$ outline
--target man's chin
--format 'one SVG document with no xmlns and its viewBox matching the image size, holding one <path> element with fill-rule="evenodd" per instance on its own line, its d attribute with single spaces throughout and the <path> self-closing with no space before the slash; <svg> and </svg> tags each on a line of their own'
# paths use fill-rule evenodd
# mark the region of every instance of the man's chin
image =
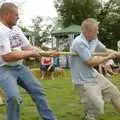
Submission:
<svg viewBox="0 0 120 120">
<path fill-rule="evenodd" d="M 15 26 L 17 24 L 15 23 L 12 25 Z"/>
<path fill-rule="evenodd" d="M 11 25 L 14 26 L 18 23 L 16 22 L 15 22 Z"/>
<path fill-rule="evenodd" d="M 98 37 L 94 37 L 90 39 L 90 41 L 94 40 Z"/>
<path fill-rule="evenodd" d="M 9 26 L 13 27 L 14 26 L 17 24 L 10 24 Z"/>
</svg>

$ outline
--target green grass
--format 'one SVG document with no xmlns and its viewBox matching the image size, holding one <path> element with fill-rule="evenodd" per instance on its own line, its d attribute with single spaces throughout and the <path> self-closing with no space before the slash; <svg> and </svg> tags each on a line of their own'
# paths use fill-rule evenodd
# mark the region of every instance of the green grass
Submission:
<svg viewBox="0 0 120 120">
<path fill-rule="evenodd" d="M 71 80 L 71 76 L 69 71 L 67 69 L 66 74 L 64 77 L 60 76 L 59 78 L 55 78 L 54 80 L 42 80 L 40 81 L 44 88 L 46 94 L 46 98 L 48 99 L 49 106 L 51 107 L 58 119 L 59 120 L 81 120 L 81 119 L 83 115 L 83 107 L 80 103 L 80 101 L 79 97 L 75 95 L 73 85 Z M 20 89 L 21 93 L 21 94 L 23 97 L 23 103 L 21 106 L 21 120 L 40 120 L 39 117 L 38 112 L 37 114 L 36 108 L 31 99 L 26 92 L 22 89 Z M 114 108 L 113 108 L 111 104 L 106 104 L 105 107 L 105 113 L 102 117 L 101 115 L 101 120 L 120 120 L 120 114 L 116 112 Z M 120 75 L 116 75 L 118 76 L 113 76 L 113 80 L 112 80 L 114 84 L 116 84 L 119 88 L 120 90 Z M 4 107 L 0 107 L 0 120 L 4 120 L 5 111 L 5 107 L 3 106 Z M 39 77 L 39 73 L 35 73 L 36 76 Z"/>
</svg>

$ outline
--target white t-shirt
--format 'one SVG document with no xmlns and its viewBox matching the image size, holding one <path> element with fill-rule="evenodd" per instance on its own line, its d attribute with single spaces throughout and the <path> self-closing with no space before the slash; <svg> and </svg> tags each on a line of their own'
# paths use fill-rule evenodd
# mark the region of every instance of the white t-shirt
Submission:
<svg viewBox="0 0 120 120">
<path fill-rule="evenodd" d="M 15 26 L 11 29 L 1 23 L 0 24 L 0 55 L 4 55 L 9 53 L 15 50 L 21 50 L 26 47 L 29 46 L 30 46 L 30 44 L 28 40 L 25 36 L 21 30 L 18 26 Z M 9 63 L 3 62 L 5 61 L 1 58 L 3 57 L 0 57 L 0 66 L 7 64 L 12 65 L 17 64 L 20 62 L 18 61 Z"/>
</svg>

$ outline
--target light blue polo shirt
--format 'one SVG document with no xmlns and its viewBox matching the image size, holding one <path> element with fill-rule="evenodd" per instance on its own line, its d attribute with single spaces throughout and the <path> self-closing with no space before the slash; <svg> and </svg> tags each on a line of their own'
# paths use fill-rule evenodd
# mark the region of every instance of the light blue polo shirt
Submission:
<svg viewBox="0 0 120 120">
<path fill-rule="evenodd" d="M 79 36 L 74 39 L 71 47 L 71 52 L 77 53 L 80 56 L 71 56 L 71 63 L 72 73 L 72 77 L 73 83 L 77 84 L 92 83 L 97 82 L 96 77 L 99 73 L 93 68 L 88 66 L 85 62 L 90 57 L 91 57 L 93 52 L 101 52 L 106 51 L 106 47 L 97 39 L 93 40 L 90 42 L 88 42 L 82 33 Z"/>
</svg>

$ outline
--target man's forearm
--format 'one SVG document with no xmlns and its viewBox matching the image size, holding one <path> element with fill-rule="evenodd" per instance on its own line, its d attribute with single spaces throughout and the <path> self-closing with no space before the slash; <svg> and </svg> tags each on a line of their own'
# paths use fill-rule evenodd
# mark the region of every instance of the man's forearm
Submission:
<svg viewBox="0 0 120 120">
<path fill-rule="evenodd" d="M 24 50 L 26 51 L 14 51 L 5 55 L 2 55 L 2 59 L 3 58 L 5 62 L 10 62 L 20 60 L 25 58 L 32 57 L 34 56 L 34 52 L 31 50 L 32 51 L 28 50 L 30 51 Z"/>
<path fill-rule="evenodd" d="M 117 51 L 110 49 L 109 50 L 107 47 L 106 52 L 110 53 L 114 52 L 118 52 Z"/>
<path fill-rule="evenodd" d="M 95 52 L 97 53 L 93 53 L 92 56 L 103 56 L 104 57 L 109 55 L 111 53 L 107 52 Z"/>
<path fill-rule="evenodd" d="M 91 55 L 96 56 L 105 56 L 103 57 L 107 56 L 112 53 L 116 53 L 117 51 L 110 49 L 106 49 L 106 51 L 104 52 L 96 52 Z"/>
<path fill-rule="evenodd" d="M 105 57 L 101 56 L 95 56 L 91 58 L 87 61 L 87 64 L 91 67 L 93 67 L 105 62 L 111 58 L 108 56 Z"/>
<path fill-rule="evenodd" d="M 120 52 L 117 52 L 116 55 L 117 58 L 120 59 Z"/>
<path fill-rule="evenodd" d="M 52 51 L 45 51 L 40 48 L 31 46 L 27 48 L 24 48 L 24 50 L 35 50 L 39 51 L 39 55 L 41 56 L 45 56 L 45 57 L 49 56 L 54 52 Z"/>
</svg>

